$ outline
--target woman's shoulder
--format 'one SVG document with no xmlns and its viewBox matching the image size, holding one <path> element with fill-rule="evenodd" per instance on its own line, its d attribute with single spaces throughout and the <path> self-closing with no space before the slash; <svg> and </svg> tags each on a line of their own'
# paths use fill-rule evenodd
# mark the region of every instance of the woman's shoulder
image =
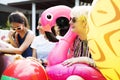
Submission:
<svg viewBox="0 0 120 80">
<path fill-rule="evenodd" d="M 28 30 L 28 33 L 31 35 L 35 35 L 33 31 L 32 30 Z"/>
<path fill-rule="evenodd" d="M 43 35 L 39 35 L 34 37 L 36 38 L 34 39 L 39 40 L 45 40 L 44 36 Z"/>
</svg>

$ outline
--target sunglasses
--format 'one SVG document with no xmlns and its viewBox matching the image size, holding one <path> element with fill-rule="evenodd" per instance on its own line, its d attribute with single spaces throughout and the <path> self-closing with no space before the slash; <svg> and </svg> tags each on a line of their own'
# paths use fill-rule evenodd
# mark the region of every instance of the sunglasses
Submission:
<svg viewBox="0 0 120 80">
<path fill-rule="evenodd" d="M 74 23 L 78 21 L 81 22 L 87 22 L 87 20 L 85 16 L 81 16 L 78 18 L 75 17 L 71 18 L 72 23 L 73 22 Z"/>
<path fill-rule="evenodd" d="M 74 17 L 70 19 L 74 24 L 76 22 L 76 18 Z"/>
<path fill-rule="evenodd" d="M 18 28 L 13 28 L 13 30 L 21 30 L 21 27 L 16 27 Z"/>
</svg>

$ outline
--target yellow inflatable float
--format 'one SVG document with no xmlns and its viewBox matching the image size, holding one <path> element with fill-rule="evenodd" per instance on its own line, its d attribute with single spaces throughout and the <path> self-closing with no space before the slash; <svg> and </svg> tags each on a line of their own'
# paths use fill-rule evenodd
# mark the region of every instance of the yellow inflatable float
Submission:
<svg viewBox="0 0 120 80">
<path fill-rule="evenodd" d="M 98 68 L 103 74 L 106 78 L 108 80 L 120 80 L 120 0 L 99 0 L 94 4 L 89 16 L 88 20 L 89 26 L 88 39 L 90 50 Z"/>
</svg>

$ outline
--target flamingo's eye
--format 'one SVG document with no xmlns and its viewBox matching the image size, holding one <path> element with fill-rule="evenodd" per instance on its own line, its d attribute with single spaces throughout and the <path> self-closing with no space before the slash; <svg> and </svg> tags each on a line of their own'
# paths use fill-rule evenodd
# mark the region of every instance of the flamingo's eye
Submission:
<svg viewBox="0 0 120 80">
<path fill-rule="evenodd" d="M 51 15 L 47 15 L 47 18 L 50 19 L 51 19 Z"/>
<path fill-rule="evenodd" d="M 53 15 L 49 13 L 49 14 L 46 15 L 46 19 L 49 21 L 51 21 L 53 19 Z"/>
</svg>

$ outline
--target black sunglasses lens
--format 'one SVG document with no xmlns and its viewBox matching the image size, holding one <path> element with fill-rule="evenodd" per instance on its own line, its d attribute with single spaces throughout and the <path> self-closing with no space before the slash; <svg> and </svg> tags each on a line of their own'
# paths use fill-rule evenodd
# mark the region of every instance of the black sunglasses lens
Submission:
<svg viewBox="0 0 120 80">
<path fill-rule="evenodd" d="M 17 28 L 17 30 L 21 30 L 21 28 Z"/>
<path fill-rule="evenodd" d="M 73 24 L 74 23 L 76 22 L 76 18 L 74 16 L 72 19 Z"/>
<path fill-rule="evenodd" d="M 17 29 L 12 29 L 15 30 Z"/>
<path fill-rule="evenodd" d="M 13 30 L 21 30 L 21 28 L 13 28 Z"/>
</svg>

